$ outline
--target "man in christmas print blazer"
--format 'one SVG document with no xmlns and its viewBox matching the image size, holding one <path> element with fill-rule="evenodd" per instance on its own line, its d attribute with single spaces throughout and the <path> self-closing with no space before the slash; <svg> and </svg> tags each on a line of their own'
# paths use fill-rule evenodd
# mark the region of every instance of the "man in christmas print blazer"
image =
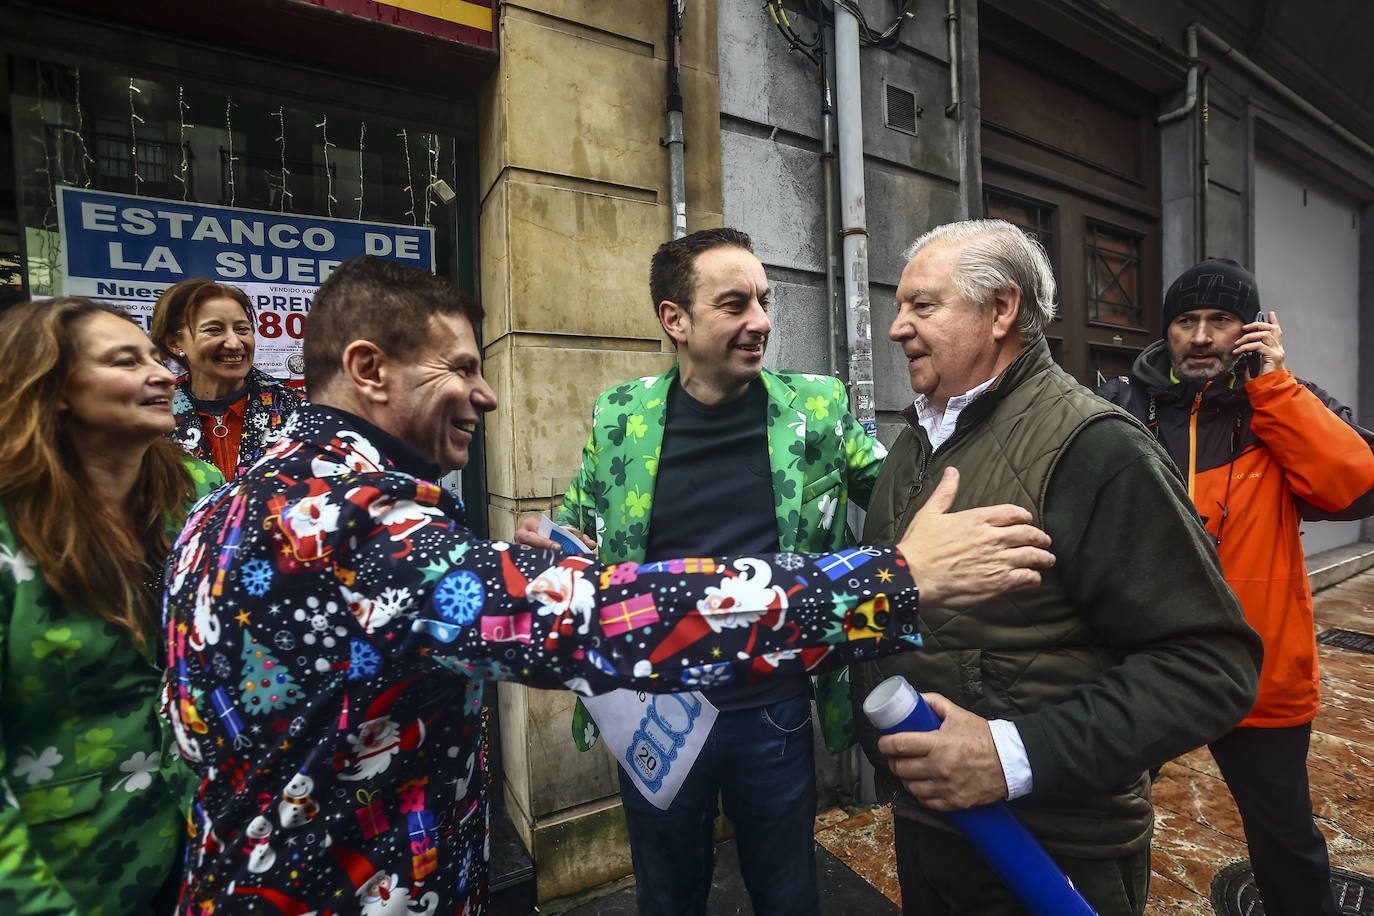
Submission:
<svg viewBox="0 0 1374 916">
<path fill-rule="evenodd" d="M 169 558 L 165 629 L 169 668 L 168 715 L 197 781 L 189 818 L 190 845 L 178 913 L 475 913 L 483 910 L 488 845 L 486 792 L 479 714 L 484 680 L 505 679 L 587 693 L 623 686 L 659 691 L 689 689 L 718 665 L 748 667 L 753 656 L 772 654 L 783 673 L 894 652 L 914 641 L 918 578 L 926 599 L 959 603 L 1036 580 L 1032 567 L 1051 562 L 1043 536 L 1006 512 L 926 513 L 897 547 L 778 565 L 776 556 L 700 559 L 679 566 L 598 565 L 583 558 L 471 539 L 458 503 L 435 482 L 444 471 L 462 467 L 480 415 L 497 405 L 481 373 L 473 327 L 482 319 L 479 307 L 440 278 L 391 262 L 363 257 L 344 263 L 319 290 L 305 333 L 306 378 L 314 402 L 295 413 L 265 461 L 199 503 Z M 912 550 L 917 536 L 939 544 L 979 544 L 921 559 Z M 832 571 L 840 567 L 862 603 L 836 602 Z M 739 599 L 723 607 L 710 599 L 727 585 Z"/>
</svg>

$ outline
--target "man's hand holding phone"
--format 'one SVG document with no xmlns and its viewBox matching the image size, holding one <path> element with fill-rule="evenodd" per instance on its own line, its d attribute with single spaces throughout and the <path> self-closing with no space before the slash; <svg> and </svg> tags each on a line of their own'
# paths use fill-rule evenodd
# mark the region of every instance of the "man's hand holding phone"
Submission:
<svg viewBox="0 0 1374 916">
<path fill-rule="evenodd" d="M 1237 367 L 1244 369 L 1250 379 L 1275 371 L 1282 371 L 1285 367 L 1285 354 L 1282 344 L 1282 331 L 1277 318 L 1277 313 L 1260 311 L 1252 322 L 1243 326 L 1244 335 L 1239 338 L 1233 351 L 1237 356 Z"/>
</svg>

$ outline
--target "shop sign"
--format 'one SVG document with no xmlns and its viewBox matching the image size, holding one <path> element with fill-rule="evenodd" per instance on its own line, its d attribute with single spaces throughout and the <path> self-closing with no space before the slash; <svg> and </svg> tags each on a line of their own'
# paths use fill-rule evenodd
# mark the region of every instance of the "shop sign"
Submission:
<svg viewBox="0 0 1374 916">
<path fill-rule="evenodd" d="M 300 378 L 302 363 L 299 357 L 305 317 L 316 290 L 333 269 L 350 257 L 369 254 L 434 271 L 433 228 L 287 214 L 176 201 L 61 186 L 57 190 L 64 294 L 120 302 L 147 328 L 156 300 L 166 288 L 186 278 L 203 277 L 244 290 L 257 311 L 256 367 L 281 378 Z"/>
<path fill-rule="evenodd" d="M 495 0 L 293 0 L 340 12 L 484 49 L 495 49 Z"/>
</svg>

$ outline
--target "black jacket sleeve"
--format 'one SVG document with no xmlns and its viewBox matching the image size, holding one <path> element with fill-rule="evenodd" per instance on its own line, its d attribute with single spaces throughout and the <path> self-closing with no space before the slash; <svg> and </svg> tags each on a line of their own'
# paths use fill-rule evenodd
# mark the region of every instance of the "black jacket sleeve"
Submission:
<svg viewBox="0 0 1374 916">
<path fill-rule="evenodd" d="M 1070 699 L 1013 719 L 1024 742 L 1034 779 L 1034 792 L 1111 787 L 1219 736 L 1243 718 L 1255 701 L 1262 648 L 1258 635 L 1245 622 L 1236 597 L 1224 579 L 1217 555 L 1165 453 L 1140 429 L 1120 422 L 1095 422 L 1072 442 L 1050 480 L 1044 526 L 1050 534 L 1063 582 L 1097 640 L 1115 649 L 1120 662 L 1077 689 Z"/>
</svg>

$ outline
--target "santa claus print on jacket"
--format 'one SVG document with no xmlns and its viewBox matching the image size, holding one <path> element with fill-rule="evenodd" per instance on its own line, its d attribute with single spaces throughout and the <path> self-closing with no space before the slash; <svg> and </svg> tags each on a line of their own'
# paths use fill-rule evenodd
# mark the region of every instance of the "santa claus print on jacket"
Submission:
<svg viewBox="0 0 1374 916">
<path fill-rule="evenodd" d="M 480 727 L 483 682 L 497 678 L 589 693 L 623 686 L 661 692 L 814 669 L 909 647 L 916 639 L 916 591 L 901 556 L 893 550 L 851 550 L 820 557 L 789 554 L 601 566 L 588 559 L 471 539 L 456 500 L 431 481 L 434 471 L 398 440 L 342 411 L 306 405 L 289 421 L 268 459 L 198 504 L 169 559 L 166 629 L 172 725 L 198 783 L 188 825 L 192 837 L 179 913 L 468 914 L 482 912 L 486 879 L 488 815 Z"/>
</svg>

